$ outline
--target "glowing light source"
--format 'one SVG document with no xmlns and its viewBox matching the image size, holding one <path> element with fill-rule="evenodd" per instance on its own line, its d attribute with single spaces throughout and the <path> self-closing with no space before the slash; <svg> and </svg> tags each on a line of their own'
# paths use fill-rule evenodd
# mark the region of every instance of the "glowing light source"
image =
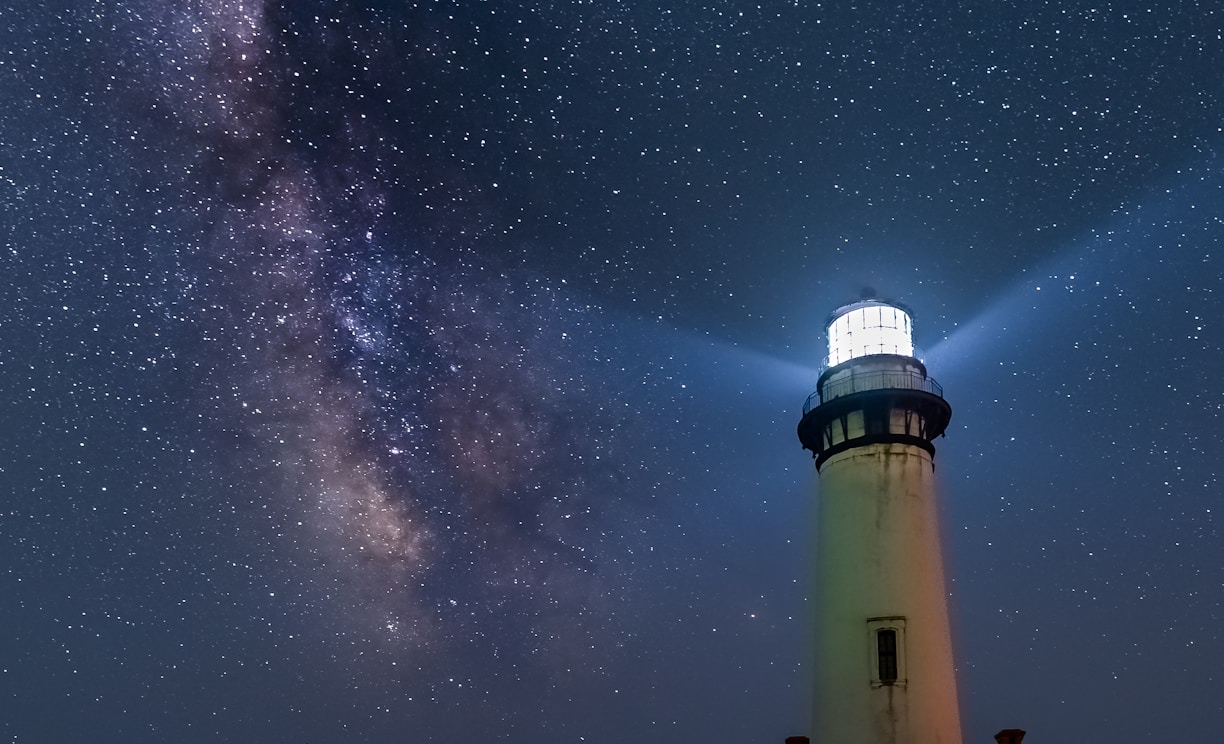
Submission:
<svg viewBox="0 0 1224 744">
<path fill-rule="evenodd" d="M 875 300 L 866 300 L 842 307 L 834 315 L 827 328 L 829 347 L 828 365 L 833 366 L 855 358 L 876 354 L 914 355 L 911 317 L 907 311 L 896 305 Z"/>
</svg>

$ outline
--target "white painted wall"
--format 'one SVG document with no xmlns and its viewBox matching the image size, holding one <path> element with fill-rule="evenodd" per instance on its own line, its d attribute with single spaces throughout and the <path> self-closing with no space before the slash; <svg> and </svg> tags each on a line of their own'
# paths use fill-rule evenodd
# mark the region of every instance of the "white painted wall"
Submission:
<svg viewBox="0 0 1224 744">
<path fill-rule="evenodd" d="M 816 598 L 816 675 L 813 744 L 961 744 L 961 737 L 931 455 L 918 446 L 897 444 L 873 444 L 856 447 L 830 458 L 821 468 L 817 531 Z M 872 684 L 876 669 L 874 629 L 900 626 L 902 679 L 891 685 Z"/>
</svg>

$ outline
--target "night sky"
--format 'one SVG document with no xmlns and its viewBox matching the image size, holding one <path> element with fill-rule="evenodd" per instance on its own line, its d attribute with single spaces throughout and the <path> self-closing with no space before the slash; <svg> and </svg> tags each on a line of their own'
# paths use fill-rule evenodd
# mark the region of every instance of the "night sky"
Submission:
<svg viewBox="0 0 1224 744">
<path fill-rule="evenodd" d="M 1224 721 L 1224 444 L 1224 7 L 1211 2 L 539 2 L 12 0 L 0 12 L 0 723 L 4 742 L 181 742 L 774 742 L 808 731 L 814 467 L 794 431 L 820 370 L 825 318 L 867 286 L 914 309 L 918 344 L 954 411 L 936 458 L 965 741 L 986 744 L 999 728 L 1027 728 L 1029 743 L 1213 741 Z"/>
</svg>

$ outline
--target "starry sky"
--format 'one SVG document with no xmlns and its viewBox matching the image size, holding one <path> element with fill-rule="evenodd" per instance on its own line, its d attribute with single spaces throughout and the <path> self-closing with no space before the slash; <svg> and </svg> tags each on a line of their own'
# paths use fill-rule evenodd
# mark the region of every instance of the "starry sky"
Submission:
<svg viewBox="0 0 1224 744">
<path fill-rule="evenodd" d="M 1224 720 L 1224 541 L 1221 534 L 1224 403 L 1224 8 L 1211 2 L 543 2 L 268 0 L 51 0 L 5 3 L 0 18 L 0 572 L 0 733 L 9 742 L 779 742 L 809 726 L 813 466 L 794 431 L 820 370 L 826 316 L 868 286 L 914 309 L 917 341 L 954 411 L 937 463 L 965 742 L 988 742 L 999 728 L 1027 728 L 1030 742 L 1211 740 Z"/>
</svg>

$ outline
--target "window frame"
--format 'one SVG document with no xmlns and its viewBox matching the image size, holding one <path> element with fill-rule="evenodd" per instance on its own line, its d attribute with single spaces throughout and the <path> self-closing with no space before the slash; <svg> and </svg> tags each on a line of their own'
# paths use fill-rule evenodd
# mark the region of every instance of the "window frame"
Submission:
<svg viewBox="0 0 1224 744">
<path fill-rule="evenodd" d="M 873 688 L 892 686 L 904 687 L 907 683 L 905 629 L 906 621 L 904 616 L 870 617 L 867 622 L 869 659 L 869 678 Z M 890 670 L 883 667 L 890 659 L 881 657 L 881 632 L 890 632 L 895 642 L 891 661 L 896 668 Z M 895 671 L 895 678 L 889 679 L 883 677 L 881 671 Z"/>
</svg>

